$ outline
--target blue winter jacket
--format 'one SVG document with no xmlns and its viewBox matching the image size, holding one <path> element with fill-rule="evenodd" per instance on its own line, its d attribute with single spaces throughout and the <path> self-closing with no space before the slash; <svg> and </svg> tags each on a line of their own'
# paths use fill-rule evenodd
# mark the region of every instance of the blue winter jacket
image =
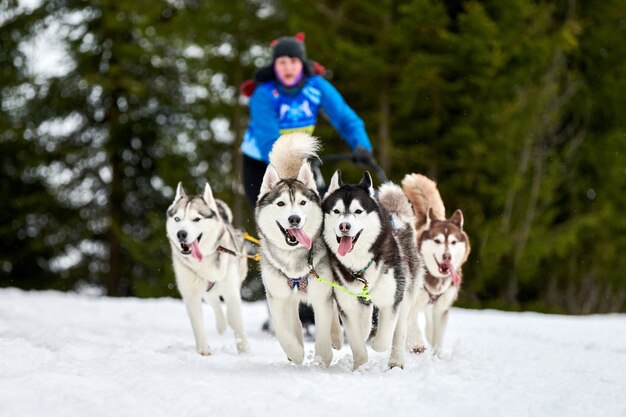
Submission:
<svg viewBox="0 0 626 417">
<path fill-rule="evenodd" d="M 250 112 L 250 121 L 248 129 L 245 133 L 241 149 L 244 154 L 253 159 L 269 162 L 269 154 L 274 143 L 281 134 L 302 131 L 312 134 L 316 124 L 319 108 L 323 109 L 333 126 L 353 150 L 360 145 L 371 152 L 372 146 L 365 130 L 363 121 L 358 116 L 348 105 L 338 91 L 326 80 L 319 76 L 314 76 L 307 79 L 302 87 L 290 93 L 278 81 L 271 81 L 262 83 L 257 86 L 249 102 Z"/>
</svg>

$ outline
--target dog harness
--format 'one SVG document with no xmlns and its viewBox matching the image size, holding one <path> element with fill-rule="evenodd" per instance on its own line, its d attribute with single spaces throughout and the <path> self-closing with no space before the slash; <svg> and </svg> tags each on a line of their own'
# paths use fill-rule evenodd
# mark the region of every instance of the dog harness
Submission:
<svg viewBox="0 0 626 417">
<path fill-rule="evenodd" d="M 428 289 L 425 288 L 426 291 L 429 297 L 429 304 L 435 304 L 438 300 L 443 294 L 444 293 L 438 294 L 436 295 L 431 293 Z"/>
<path fill-rule="evenodd" d="M 356 293 L 352 292 L 346 288 L 334 282 L 326 280 L 320 277 L 314 268 L 313 263 L 313 251 L 312 248 L 309 252 L 308 263 L 311 275 L 315 276 L 318 281 L 324 283 L 344 292 L 348 294 L 362 299 L 367 302 L 371 301 L 371 296 L 368 292 L 369 289 L 367 280 L 363 278 L 363 274 L 373 261 L 373 259 L 371 259 L 367 266 L 360 271 L 361 275 L 357 276 L 353 273 L 352 273 L 355 279 L 364 284 L 364 286 L 361 293 Z"/>
<path fill-rule="evenodd" d="M 258 262 L 260 261 L 260 254 L 258 253 L 252 255 L 248 254 L 242 254 L 229 249 L 225 248 L 222 246 L 217 246 L 219 247 L 215 250 L 219 253 L 223 253 L 231 255 L 237 257 L 247 257 L 245 258 L 251 259 Z"/>
<path fill-rule="evenodd" d="M 300 277 L 292 278 L 287 275 L 283 272 L 283 274 L 287 280 L 289 288 L 295 292 L 301 292 L 305 294 L 307 293 L 308 285 L 308 281 L 310 276 L 310 272 Z"/>
<path fill-rule="evenodd" d="M 423 288 L 427 293 L 429 297 L 429 304 L 435 304 L 442 295 L 446 293 L 447 289 L 444 291 L 438 294 L 433 294 L 429 289 L 425 281 Z M 442 278 L 438 278 L 427 272 L 426 279 L 431 278 L 437 280 L 441 280 Z M 451 286 L 455 286 L 458 287 L 458 284 L 453 280 Z M 442 279 L 448 279 L 447 277 Z"/>
<path fill-rule="evenodd" d="M 307 274 L 301 277 L 297 278 L 287 278 L 289 287 L 295 292 L 296 290 L 305 293 L 307 293 L 309 273 L 307 273 Z"/>
</svg>

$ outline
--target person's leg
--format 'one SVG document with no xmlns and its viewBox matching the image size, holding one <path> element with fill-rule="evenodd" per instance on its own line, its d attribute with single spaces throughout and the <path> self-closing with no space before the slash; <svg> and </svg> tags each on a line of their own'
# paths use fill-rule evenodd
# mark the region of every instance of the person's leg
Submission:
<svg viewBox="0 0 626 417">
<path fill-rule="evenodd" d="M 267 166 L 266 162 L 253 159 L 243 154 L 243 183 L 246 196 L 251 207 L 254 209 L 260 190 L 262 182 Z"/>
<path fill-rule="evenodd" d="M 246 196 L 251 208 L 254 210 L 263 179 L 267 166 L 265 162 L 254 159 L 243 154 L 243 177 L 242 179 Z M 272 334 L 274 333 L 270 315 L 268 310 L 268 317 L 262 326 L 262 330 Z"/>
</svg>

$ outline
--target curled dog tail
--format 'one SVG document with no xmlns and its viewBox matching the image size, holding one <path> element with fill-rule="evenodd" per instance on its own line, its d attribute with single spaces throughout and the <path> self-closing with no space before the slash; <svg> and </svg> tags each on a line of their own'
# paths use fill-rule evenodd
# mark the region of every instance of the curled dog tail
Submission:
<svg viewBox="0 0 626 417">
<path fill-rule="evenodd" d="M 416 230 L 420 230 L 426 223 L 429 209 L 432 209 L 434 217 L 438 219 L 445 219 L 445 207 L 440 194 L 434 181 L 423 175 L 414 173 L 412 174 L 407 174 L 402 181 L 402 187 L 407 197 L 413 206 L 416 217 Z"/>
<path fill-rule="evenodd" d="M 320 148 L 320 144 L 317 138 L 305 133 L 300 132 L 282 135 L 274 144 L 272 150 L 269 155 L 270 164 L 276 169 L 280 178 L 296 178 L 303 163 L 310 158 L 318 158 L 317 154 Z"/>
<path fill-rule="evenodd" d="M 413 225 L 416 221 L 413 210 L 409 201 L 401 188 L 398 185 L 388 182 L 380 186 L 378 193 L 378 202 L 390 215 L 395 229 L 400 228 L 404 224 Z"/>
</svg>

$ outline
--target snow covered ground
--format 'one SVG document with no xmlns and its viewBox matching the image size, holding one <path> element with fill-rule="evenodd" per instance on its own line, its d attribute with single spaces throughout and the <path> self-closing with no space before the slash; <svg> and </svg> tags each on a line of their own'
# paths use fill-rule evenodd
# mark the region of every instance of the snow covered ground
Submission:
<svg viewBox="0 0 626 417">
<path fill-rule="evenodd" d="M 337 352 L 330 368 L 323 368 L 310 357 L 302 367 L 288 363 L 276 339 L 259 330 L 267 312 L 263 303 L 244 304 L 244 316 L 252 352 L 245 355 L 237 355 L 232 332 L 218 337 L 210 309 L 204 309 L 214 356 L 202 357 L 194 352 L 192 330 L 180 299 L 116 299 L 52 292 L 25 292 L 13 289 L 0 289 L 0 416 L 94 417 L 101 416 L 246 416 L 300 417 L 315 416 L 500 416 L 601 417 L 626 416 L 626 315 L 575 317 L 453 309 L 442 360 L 428 354 L 410 356 L 405 370 L 386 370 L 387 355 L 370 351 L 370 361 L 362 370 L 351 372 L 351 356 L 348 346 Z"/>
</svg>

